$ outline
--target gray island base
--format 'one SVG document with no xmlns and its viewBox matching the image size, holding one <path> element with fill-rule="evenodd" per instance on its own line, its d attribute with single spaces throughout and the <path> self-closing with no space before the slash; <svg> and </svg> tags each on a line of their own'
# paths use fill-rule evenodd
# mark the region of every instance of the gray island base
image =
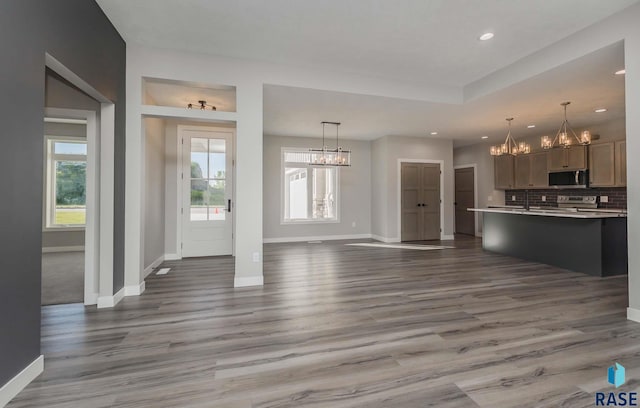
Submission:
<svg viewBox="0 0 640 408">
<path fill-rule="evenodd" d="M 627 252 L 627 216 L 593 212 L 573 215 L 548 213 L 544 214 L 524 211 L 485 209 L 471 209 L 483 213 L 483 249 L 488 251 L 555 266 L 574 271 L 601 277 L 626 274 L 628 269 Z"/>
</svg>

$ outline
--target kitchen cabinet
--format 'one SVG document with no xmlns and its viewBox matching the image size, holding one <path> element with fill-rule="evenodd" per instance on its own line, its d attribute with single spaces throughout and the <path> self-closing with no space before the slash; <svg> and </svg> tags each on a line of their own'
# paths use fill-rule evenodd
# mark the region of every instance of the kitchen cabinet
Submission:
<svg viewBox="0 0 640 408">
<path fill-rule="evenodd" d="M 597 187 L 622 187 L 626 186 L 626 141 L 614 141 L 594 144 L 589 147 L 589 158 L 590 186 Z"/>
<path fill-rule="evenodd" d="M 616 141 L 615 144 L 615 163 L 616 185 L 617 186 L 623 187 L 627 185 L 627 162 L 626 145 L 626 141 Z"/>
<path fill-rule="evenodd" d="M 518 189 L 541 188 L 548 187 L 547 153 L 548 152 L 540 152 L 523 155 L 519 155 L 515 157 L 515 188 Z"/>
<path fill-rule="evenodd" d="M 583 170 L 587 168 L 587 146 L 581 145 L 579 146 L 572 146 L 568 148 L 553 148 L 548 153 L 548 172 L 561 171 Z"/>
<path fill-rule="evenodd" d="M 590 186 L 597 187 L 610 187 L 615 186 L 616 182 L 615 172 L 616 168 L 615 163 L 615 142 L 604 143 L 594 144 L 589 147 L 589 172 Z"/>
<path fill-rule="evenodd" d="M 515 187 L 515 171 L 514 156 L 510 155 L 503 155 L 501 156 L 494 156 L 494 188 L 500 190 L 511 189 Z"/>
</svg>

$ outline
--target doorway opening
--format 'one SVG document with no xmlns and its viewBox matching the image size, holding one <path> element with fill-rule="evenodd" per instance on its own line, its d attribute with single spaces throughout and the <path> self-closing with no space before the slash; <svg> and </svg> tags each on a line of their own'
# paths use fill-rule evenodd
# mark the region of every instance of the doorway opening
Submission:
<svg viewBox="0 0 640 408">
<path fill-rule="evenodd" d="M 142 117 L 144 144 L 143 186 L 141 195 L 144 212 L 142 220 L 143 246 L 143 280 L 166 261 L 179 260 L 184 258 L 234 255 L 233 233 L 234 229 L 234 169 L 235 159 L 234 150 L 236 129 L 235 122 L 218 122 L 155 115 Z"/>
<path fill-rule="evenodd" d="M 412 162 L 401 161 L 400 166 L 400 236 L 402 241 L 440 240 L 442 236 L 441 162 Z"/>
</svg>

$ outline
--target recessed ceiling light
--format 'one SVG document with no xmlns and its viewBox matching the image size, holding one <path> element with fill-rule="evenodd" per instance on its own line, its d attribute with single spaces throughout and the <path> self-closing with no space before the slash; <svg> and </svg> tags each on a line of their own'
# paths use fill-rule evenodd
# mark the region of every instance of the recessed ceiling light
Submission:
<svg viewBox="0 0 640 408">
<path fill-rule="evenodd" d="M 439 132 L 434 132 L 436 131 L 429 133 L 432 135 L 437 135 L 438 133 Z"/>
<path fill-rule="evenodd" d="M 606 112 L 608 110 L 605 108 L 598 108 L 600 109 L 596 109 L 595 112 L 598 113 Z"/>
<path fill-rule="evenodd" d="M 621 70 L 615 72 L 616 75 L 623 75 L 627 72 L 626 71 L 625 69 L 621 69 Z"/>
<path fill-rule="evenodd" d="M 494 34 L 490 32 L 489 32 L 482 34 L 479 38 L 479 40 L 484 41 L 486 41 L 492 39 L 494 36 Z"/>
<path fill-rule="evenodd" d="M 481 139 L 487 139 L 490 137 L 486 136 L 482 136 Z"/>
<path fill-rule="evenodd" d="M 534 128 L 537 126 L 533 125 L 528 125 L 527 128 Z"/>
</svg>

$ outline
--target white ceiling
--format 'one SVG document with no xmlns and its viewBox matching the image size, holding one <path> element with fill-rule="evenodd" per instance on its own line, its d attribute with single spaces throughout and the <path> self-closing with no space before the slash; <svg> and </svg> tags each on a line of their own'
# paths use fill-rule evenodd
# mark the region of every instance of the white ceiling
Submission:
<svg viewBox="0 0 640 408">
<path fill-rule="evenodd" d="M 487 96 L 462 105 L 451 105 L 278 86 L 266 86 L 264 93 L 264 130 L 266 134 L 317 137 L 321 135 L 321 121 L 341 121 L 340 137 L 359 140 L 371 140 L 387 135 L 420 136 L 430 137 L 430 131 L 438 131 L 437 138 L 454 139 L 456 146 L 481 142 L 481 135 L 491 136 L 486 143 L 503 140 L 506 134 L 506 117 L 514 117 L 513 127 L 516 137 L 540 136 L 546 134 L 555 134 L 563 118 L 560 102 L 571 101 L 568 111 L 570 124 L 577 128 L 608 122 L 625 116 L 624 77 L 613 73 L 624 67 L 624 51 L 622 43 L 617 43 L 559 67 Z M 602 107 L 609 109 L 604 113 L 594 113 L 595 109 Z M 527 129 L 528 124 L 536 124 L 534 129 Z"/>
<path fill-rule="evenodd" d="M 379 77 L 421 82 L 463 86 L 588 26 L 632 4 L 638 0 L 390 0 L 324 0 L 320 1 L 282 0 L 96 0 L 126 41 L 147 45 L 302 66 L 310 66 Z M 478 36 L 487 31 L 495 32 L 495 39 L 480 43 Z"/>
<path fill-rule="evenodd" d="M 638 1 L 634 0 L 400 0 L 334 0 L 312 1 L 290 0 L 96 0 L 127 42 L 300 66 L 306 66 L 414 82 L 463 86 L 512 63 Z M 515 116 L 514 131 L 517 137 L 535 136 L 555 133 L 562 119 L 561 101 L 570 100 L 569 118 L 574 127 L 590 126 L 624 117 L 624 78 L 612 74 L 624 66 L 624 47 L 619 43 L 497 92 L 461 105 L 452 105 L 289 87 L 266 85 L 264 92 L 264 130 L 266 134 L 317 137 L 321 134 L 321 120 L 342 121 L 341 136 L 349 139 L 372 140 L 385 135 L 429 136 L 430 131 L 438 131 L 437 138 L 454 139 L 456 146 L 480 142 L 482 134 L 489 136 L 487 143 L 502 140 L 505 134 L 505 117 Z M 236 109 L 232 90 L 200 89 L 198 84 L 181 84 L 152 83 L 146 90 L 161 105 L 178 106 L 201 97 L 226 111 Z M 476 38 L 486 30 L 497 33 L 493 40 L 482 42 Z M 596 114 L 593 109 L 606 106 L 608 113 Z M 536 129 L 526 129 L 527 124 L 536 124 Z"/>
</svg>

